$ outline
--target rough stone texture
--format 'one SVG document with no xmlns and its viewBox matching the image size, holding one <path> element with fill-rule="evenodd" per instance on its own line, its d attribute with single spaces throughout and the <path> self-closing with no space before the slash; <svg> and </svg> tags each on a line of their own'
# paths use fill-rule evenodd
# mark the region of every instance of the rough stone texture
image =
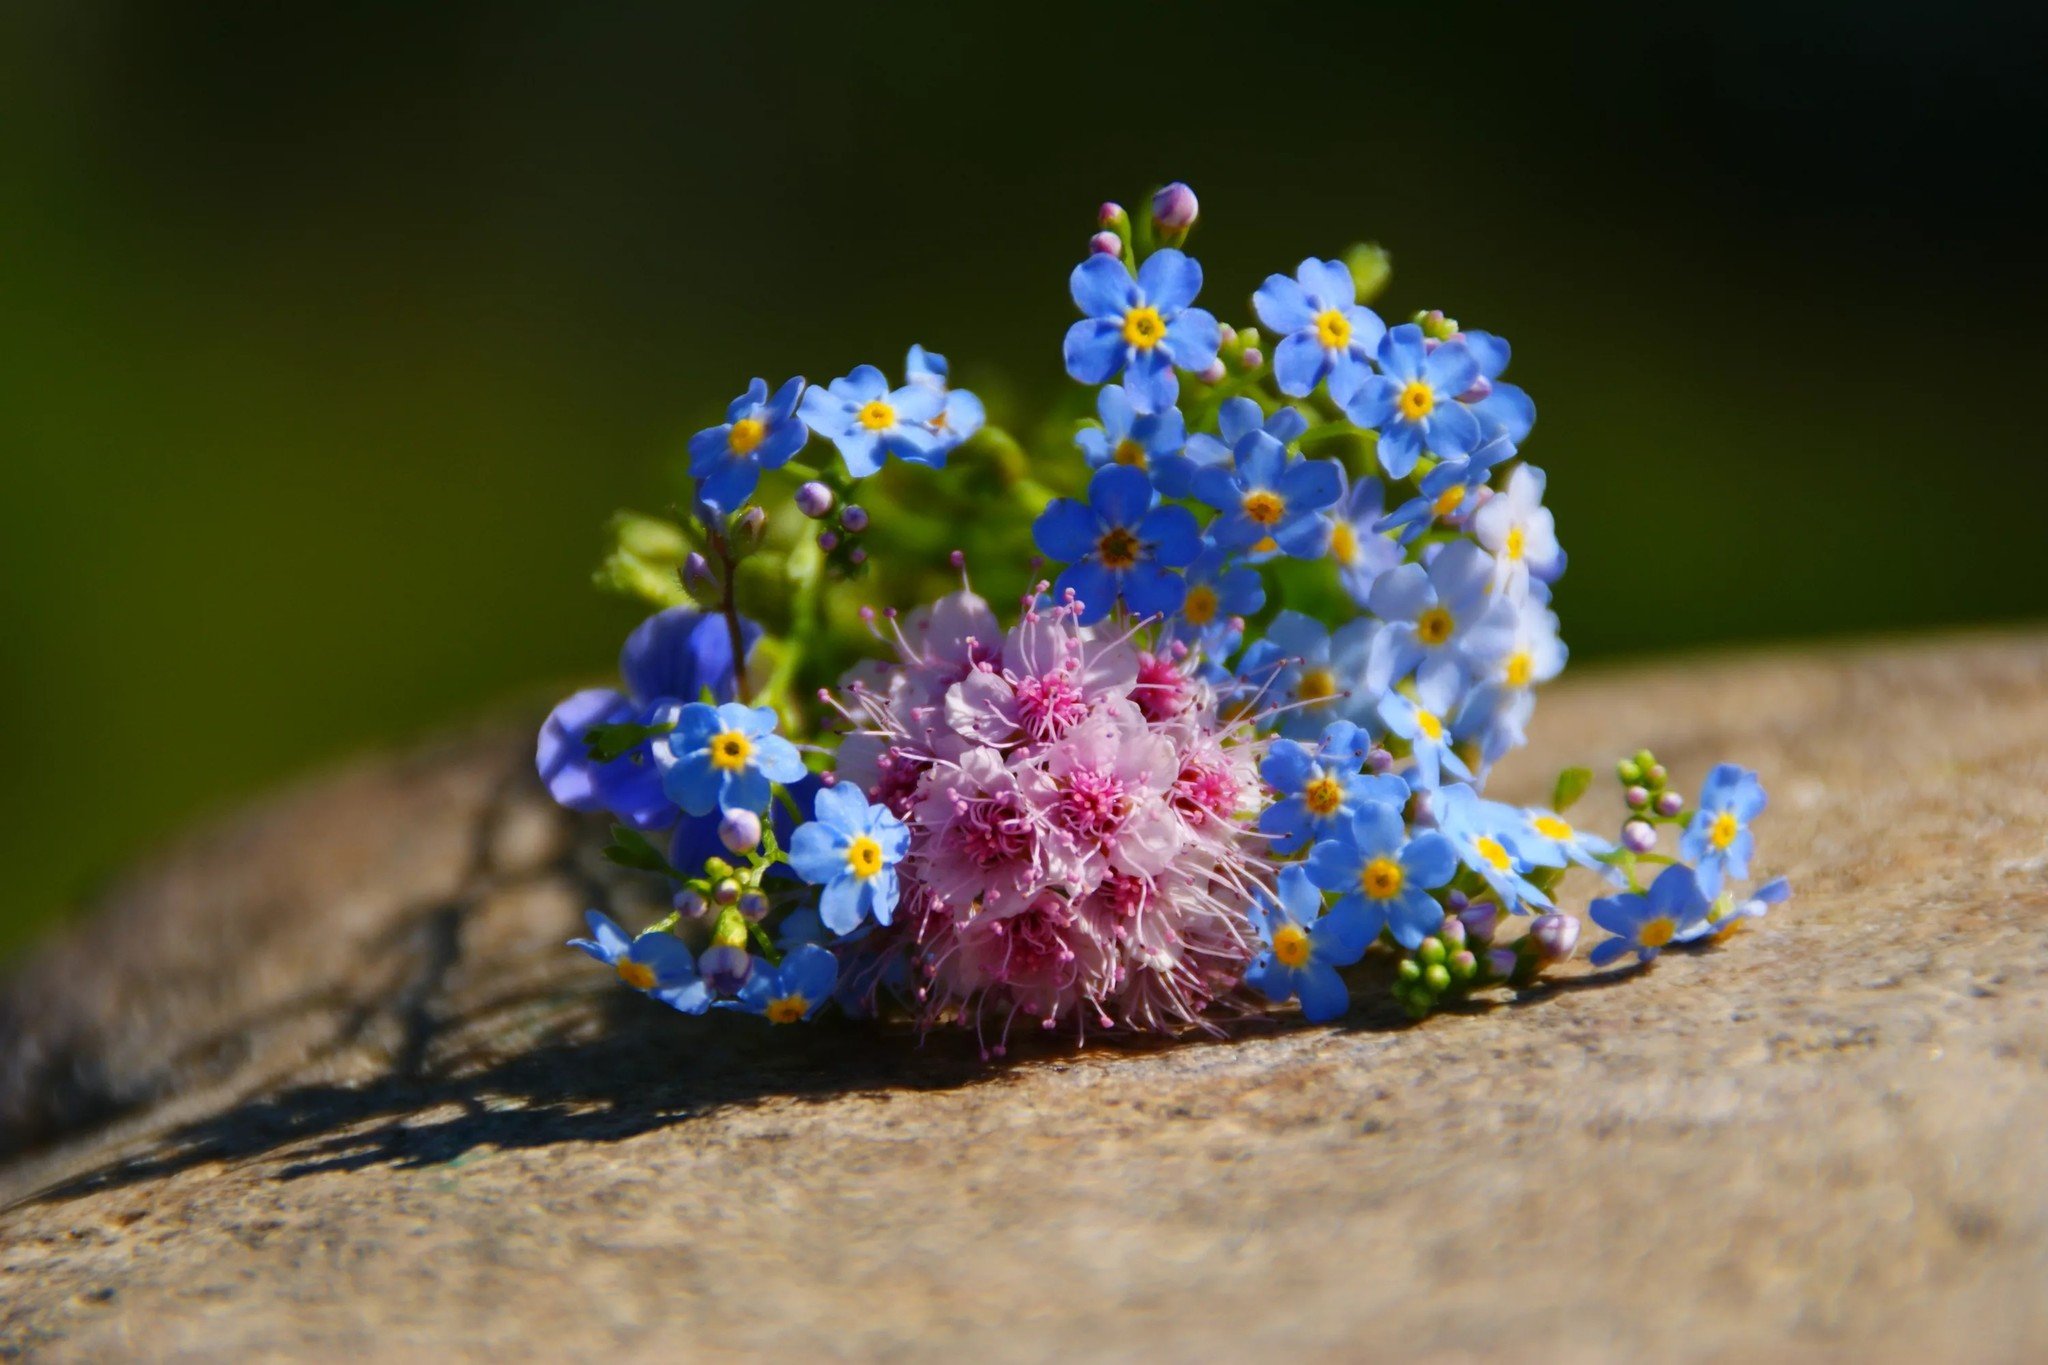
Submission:
<svg viewBox="0 0 2048 1365">
<path fill-rule="evenodd" d="M 1545 696 L 1534 749 L 1505 776 L 1508 791 L 1534 797 L 1554 768 L 1650 743 L 1688 785 L 1722 756 L 1758 766 L 1773 790 L 1761 864 L 1796 878 L 1796 900 L 1725 949 L 1631 973 L 1573 972 L 1518 1000 L 1405 1026 L 1375 997 L 1341 1028 L 1265 1023 L 1226 1043 L 1056 1052 L 985 1069 L 957 1042 L 837 1026 L 771 1032 L 746 1020 L 685 1021 L 610 989 L 558 945 L 593 898 L 634 916 L 633 889 L 594 857 L 594 829 L 551 812 L 526 775 L 527 731 L 495 728 L 304 788 L 169 853 L 0 990 L 0 1132 L 18 1155 L 1 1174 L 0 1357 L 454 1357 L 766 1353 L 937 1358 L 1220 1355 L 1228 1344 L 1301 1359 L 1513 1357 L 2040 1358 L 2048 1344 L 2048 641 L 2039 635 L 1682 663 L 1578 677 Z"/>
</svg>

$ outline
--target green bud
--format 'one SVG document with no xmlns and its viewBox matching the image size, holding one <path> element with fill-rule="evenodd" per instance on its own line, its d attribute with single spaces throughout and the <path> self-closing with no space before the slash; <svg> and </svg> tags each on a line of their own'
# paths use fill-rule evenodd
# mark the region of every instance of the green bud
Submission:
<svg viewBox="0 0 2048 1365">
<path fill-rule="evenodd" d="M 1619 780 L 1625 784 L 1633 785 L 1642 781 L 1643 773 L 1641 766 L 1632 759 L 1624 759 L 1617 764 L 1616 773 Z"/>
<path fill-rule="evenodd" d="M 1644 776 L 1647 783 L 1654 789 L 1662 788 L 1668 781 L 1668 772 L 1662 764 L 1654 764 L 1646 769 Z"/>
<path fill-rule="evenodd" d="M 1429 310 L 1416 313 L 1411 320 L 1422 329 L 1427 338 L 1440 342 L 1447 340 L 1459 331 L 1457 320 L 1446 316 L 1439 310 Z"/>
<path fill-rule="evenodd" d="M 1452 979 L 1459 982 L 1469 981 L 1477 972 L 1477 960 L 1474 954 L 1468 950 L 1461 950 L 1449 958 L 1445 964 Z"/>
<path fill-rule="evenodd" d="M 1433 992 L 1440 994 L 1447 990 L 1451 983 L 1450 971 L 1439 961 L 1431 965 L 1424 972 L 1424 981 Z"/>
<path fill-rule="evenodd" d="M 1638 768 L 1646 772 L 1657 764 L 1654 754 L 1649 749 L 1641 749 L 1632 757 Z"/>
<path fill-rule="evenodd" d="M 1432 937 L 1424 940 L 1416 951 L 1416 956 L 1426 967 L 1442 963 L 1447 957 L 1446 945 L 1440 938 Z"/>
<path fill-rule="evenodd" d="M 678 565 L 691 548 L 680 527 L 664 519 L 623 511 L 612 517 L 609 527 L 616 548 L 631 556 L 663 565 Z"/>
<path fill-rule="evenodd" d="M 731 876 L 734 871 L 733 865 L 721 857 L 714 856 L 707 859 L 704 865 L 704 870 L 707 877 L 711 879 L 717 879 Z"/>
<path fill-rule="evenodd" d="M 1342 257 L 1356 285 L 1357 302 L 1367 305 L 1384 290 L 1390 280 L 1392 268 L 1390 253 L 1376 244 L 1363 243 L 1352 246 Z"/>
<path fill-rule="evenodd" d="M 1397 968 L 1397 976 L 1401 982 L 1411 983 L 1419 980 L 1421 973 L 1421 967 L 1413 958 L 1403 958 Z"/>
<path fill-rule="evenodd" d="M 735 907 L 728 906 L 720 911 L 712 932 L 711 941 L 715 946 L 745 949 L 749 941 L 749 926 L 746 920 Z"/>
</svg>

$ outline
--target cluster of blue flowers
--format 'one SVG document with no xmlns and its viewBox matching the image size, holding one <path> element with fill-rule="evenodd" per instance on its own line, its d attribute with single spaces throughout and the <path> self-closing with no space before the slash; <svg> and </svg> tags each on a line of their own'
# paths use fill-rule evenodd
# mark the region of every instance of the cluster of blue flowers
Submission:
<svg viewBox="0 0 2048 1365">
<path fill-rule="evenodd" d="M 1391 324 L 1370 306 L 1387 272 L 1376 248 L 1270 275 L 1250 296 L 1257 326 L 1231 327 L 1199 304 L 1205 275 L 1183 246 L 1197 214 L 1193 192 L 1174 185 L 1137 221 L 1112 204 L 1067 285 L 1078 314 L 1062 346 L 1067 374 L 1098 392 L 1074 440 L 1086 467 L 1036 513 L 1031 536 L 1057 568 L 1050 595 L 1082 625 L 1142 634 L 1159 656 L 1183 662 L 1236 726 L 1232 742 L 1259 746 L 1263 798 L 1252 820 L 1271 877 L 1243 912 L 1257 946 L 1243 981 L 1277 1002 L 1298 997 L 1309 1019 L 1331 1019 L 1350 1007 L 1345 975 L 1377 942 L 1397 953 L 1396 999 L 1416 1015 L 1485 985 L 1522 984 L 1573 954 L 1580 922 L 1556 907 L 1561 881 L 1576 866 L 1610 883 L 1588 913 L 1610 936 L 1590 954 L 1595 966 L 1722 939 L 1789 894 L 1781 878 L 1744 895 L 1764 793 L 1754 774 L 1725 764 L 1712 772 L 1691 815 L 1650 753 L 1618 765 L 1626 812 L 1615 840 L 1567 821 L 1588 775 L 1567 772 L 1545 808 L 1514 806 L 1483 795 L 1493 767 L 1525 741 L 1536 694 L 1567 662 L 1552 593 L 1566 566 L 1541 470 L 1522 459 L 1537 410 L 1507 372 L 1508 341 L 1428 310 Z M 542 730 L 538 767 L 557 801 L 618 819 L 615 858 L 671 878 L 677 913 L 635 938 L 594 912 L 582 948 L 630 986 L 684 1012 L 738 1008 L 784 1023 L 809 1018 L 834 992 L 850 944 L 893 921 L 912 838 L 895 807 L 833 777 L 831 750 L 791 741 L 786 692 L 747 705 L 748 658 L 762 632 L 739 614 L 733 572 L 768 525 L 754 499 L 766 476 L 789 469 L 804 516 L 839 519 L 814 539 L 830 568 L 849 574 L 864 563 L 868 513 L 849 495 L 891 459 L 933 470 L 990 426 L 980 398 L 949 385 L 946 359 L 913 345 L 899 385 L 868 364 L 822 386 L 757 380 L 688 445 L 695 523 L 677 533 L 676 579 L 704 610 L 672 605 L 637 628 L 621 656 L 622 689 L 577 692 Z M 813 434 L 837 450 L 839 471 L 797 464 Z M 1349 600 L 1341 621 L 1283 605 Z M 1682 827 L 1676 859 L 1657 850 L 1663 825 Z M 1514 916 L 1529 917 L 1525 934 L 1501 937 Z M 807 640 L 778 642 L 798 662 Z"/>
</svg>

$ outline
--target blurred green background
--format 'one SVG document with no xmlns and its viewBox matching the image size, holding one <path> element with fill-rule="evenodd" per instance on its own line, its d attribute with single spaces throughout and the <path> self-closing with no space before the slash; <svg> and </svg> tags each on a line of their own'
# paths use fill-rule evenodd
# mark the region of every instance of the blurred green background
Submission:
<svg viewBox="0 0 2048 1365">
<path fill-rule="evenodd" d="M 1241 323 L 1263 274 L 1370 237 L 1395 252 L 1390 312 L 1431 305 L 1512 339 L 1572 565 L 1559 598 L 1575 661 L 1692 646 L 2042 617 L 2047 469 L 2038 426 L 2044 265 L 2034 204 L 2044 128 L 2039 12 L 1741 4 L 1663 13 L 1472 6 L 739 7 L 202 3 L 12 0 L 0 13 L 0 717 L 13 766 L 0 801 L 0 953 L 181 821 L 304 767 L 608 668 L 632 612 L 586 586 L 611 509 L 662 503 L 664 461 L 753 374 L 828 377 L 924 341 L 1018 425 L 1059 394 L 1066 272 L 1082 253 L 1096 203 L 1184 177 L 1201 193 L 1208 304 Z"/>
</svg>

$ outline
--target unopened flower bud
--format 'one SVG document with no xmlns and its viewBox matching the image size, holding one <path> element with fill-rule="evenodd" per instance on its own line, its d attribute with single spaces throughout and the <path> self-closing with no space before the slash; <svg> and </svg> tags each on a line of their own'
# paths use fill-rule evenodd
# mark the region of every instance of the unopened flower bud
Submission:
<svg viewBox="0 0 2048 1365">
<path fill-rule="evenodd" d="M 1624 798 L 1628 807 L 1633 810 L 1640 810 L 1646 807 L 1650 801 L 1650 794 L 1646 787 L 1638 784 L 1627 788 L 1624 793 Z"/>
<path fill-rule="evenodd" d="M 1639 854 L 1647 853 L 1655 848 L 1657 841 L 1657 831 L 1650 823 L 1640 820 L 1630 820 L 1622 828 L 1622 844 L 1631 852 Z"/>
<path fill-rule="evenodd" d="M 1387 772 L 1391 769 L 1394 760 L 1390 752 L 1382 748 L 1373 748 L 1366 757 L 1366 766 L 1373 774 L 1382 774 Z"/>
<path fill-rule="evenodd" d="M 1259 349 L 1247 347 L 1242 353 L 1242 362 L 1245 370 L 1256 370 L 1262 366 L 1264 362 L 1263 354 Z"/>
<path fill-rule="evenodd" d="M 849 533 L 858 534 L 866 530 L 870 523 L 869 514 L 864 507 L 856 504 L 848 504 L 841 513 L 840 520 L 841 527 Z"/>
<path fill-rule="evenodd" d="M 767 894 L 757 888 L 745 891 L 736 903 L 736 907 L 741 915 L 750 922 L 759 922 L 767 917 L 771 908 L 771 902 Z"/>
<path fill-rule="evenodd" d="M 1452 979 L 1462 982 L 1471 979 L 1477 972 L 1477 960 L 1474 954 L 1468 950 L 1460 950 L 1450 956 L 1445 964 Z"/>
<path fill-rule="evenodd" d="M 840 543 L 840 537 L 830 530 L 820 533 L 817 539 L 818 547 L 828 554 L 837 549 Z"/>
<path fill-rule="evenodd" d="M 1413 320 L 1422 330 L 1426 339 L 1439 342 L 1448 340 L 1458 332 L 1458 325 L 1455 319 L 1448 318 L 1439 308 L 1417 313 Z"/>
<path fill-rule="evenodd" d="M 1461 921 L 1454 917 L 1446 920 L 1438 931 L 1438 936 L 1450 950 L 1462 950 L 1467 944 L 1467 933 Z"/>
<path fill-rule="evenodd" d="M 1497 929 L 1499 918 L 1499 907 L 1489 899 L 1473 903 L 1459 913 L 1458 917 L 1466 932 L 1472 939 L 1482 942 L 1491 941 Z"/>
<path fill-rule="evenodd" d="M 1094 234 L 1090 240 L 1090 253 L 1111 256 L 1121 256 L 1122 244 L 1120 237 L 1114 232 L 1104 230 Z"/>
<path fill-rule="evenodd" d="M 1657 764 L 1654 754 L 1647 749 L 1641 749 L 1632 758 L 1638 767 L 1646 773 Z"/>
<path fill-rule="evenodd" d="M 1156 192 L 1153 198 L 1153 219 L 1159 226 L 1171 232 L 1184 232 L 1194 224 L 1198 216 L 1198 201 L 1193 191 L 1184 182 L 1173 182 Z"/>
<path fill-rule="evenodd" d="M 735 996 L 746 984 L 752 969 L 752 959 L 743 947 L 726 944 L 717 944 L 707 949 L 699 958 L 698 971 L 705 984 L 718 996 Z"/>
<path fill-rule="evenodd" d="M 1483 401 L 1493 393 L 1493 381 L 1480 374 L 1466 391 L 1459 395 L 1459 401 L 1468 404 L 1475 404 Z"/>
<path fill-rule="evenodd" d="M 1204 383 L 1212 385 L 1220 383 L 1226 375 L 1226 369 L 1220 358 L 1213 361 L 1200 372 L 1199 377 Z"/>
<path fill-rule="evenodd" d="M 721 820 L 718 829 L 718 836 L 725 849 L 736 855 L 744 855 L 759 846 L 762 833 L 762 824 L 759 816 L 753 811 L 743 809 L 726 813 Z"/>
<path fill-rule="evenodd" d="M 1630 759 L 1623 759 L 1615 766 L 1618 779 L 1626 784 L 1633 785 L 1641 782 L 1643 776 L 1642 767 Z"/>
<path fill-rule="evenodd" d="M 1662 764 L 1653 764 L 1645 771 L 1645 779 L 1652 787 L 1662 787 L 1668 780 L 1668 772 Z"/>
<path fill-rule="evenodd" d="M 739 541 L 744 547 L 751 549 L 759 546 L 765 535 L 767 524 L 767 513 L 759 506 L 748 506 L 736 521 L 734 530 Z"/>
<path fill-rule="evenodd" d="M 867 552 L 864 548 L 856 546 L 848 552 L 847 560 L 850 564 L 856 566 L 865 563 L 868 557 Z"/>
<path fill-rule="evenodd" d="M 705 897 L 695 889 L 686 887 L 675 895 L 672 902 L 673 909 L 685 918 L 698 918 L 707 913 L 710 907 Z"/>
<path fill-rule="evenodd" d="M 706 859 L 704 870 L 706 876 L 715 879 L 730 876 L 734 873 L 733 865 L 724 859 L 714 856 Z"/>
<path fill-rule="evenodd" d="M 1416 951 L 1416 956 L 1425 966 L 1442 962 L 1447 955 L 1447 950 L 1443 941 L 1435 937 L 1431 937 L 1424 939 Z"/>
<path fill-rule="evenodd" d="M 1529 934 L 1544 962 L 1553 963 L 1565 961 L 1573 955 L 1580 932 L 1580 922 L 1575 916 L 1559 913 L 1547 913 L 1537 917 L 1532 923 Z"/>
<path fill-rule="evenodd" d="M 1517 954 L 1512 949 L 1504 948 L 1489 949 L 1487 956 L 1487 963 L 1490 975 L 1503 979 L 1511 977 L 1514 973 L 1518 964 Z"/>
<path fill-rule="evenodd" d="M 1106 201 L 1100 205 L 1098 213 L 1098 224 L 1106 229 L 1125 217 L 1125 211 L 1122 206 L 1112 201 Z"/>
<path fill-rule="evenodd" d="M 1676 817 L 1684 807 L 1685 799 L 1682 793 L 1667 790 L 1656 797 L 1655 808 L 1658 814 L 1667 817 Z"/>
<path fill-rule="evenodd" d="M 1219 346 L 1227 347 L 1235 343 L 1238 333 L 1234 326 L 1226 322 L 1219 322 L 1218 326 L 1219 338 Z"/>
<path fill-rule="evenodd" d="M 1424 968 L 1422 978 L 1432 991 L 1439 993 L 1447 990 L 1451 983 L 1450 973 L 1444 962 L 1435 962 Z"/>
<path fill-rule="evenodd" d="M 726 877 L 714 884 L 711 894 L 712 901 L 719 906 L 731 906 L 737 902 L 742 892 L 741 884 L 733 877 Z"/>
<path fill-rule="evenodd" d="M 797 489 L 794 498 L 796 506 L 807 518 L 820 519 L 830 513 L 835 501 L 834 494 L 828 486 L 819 481 L 807 481 Z"/>
<path fill-rule="evenodd" d="M 682 571 L 686 586 L 716 588 L 716 578 L 709 561 L 701 552 L 691 551 L 685 558 Z"/>
</svg>

